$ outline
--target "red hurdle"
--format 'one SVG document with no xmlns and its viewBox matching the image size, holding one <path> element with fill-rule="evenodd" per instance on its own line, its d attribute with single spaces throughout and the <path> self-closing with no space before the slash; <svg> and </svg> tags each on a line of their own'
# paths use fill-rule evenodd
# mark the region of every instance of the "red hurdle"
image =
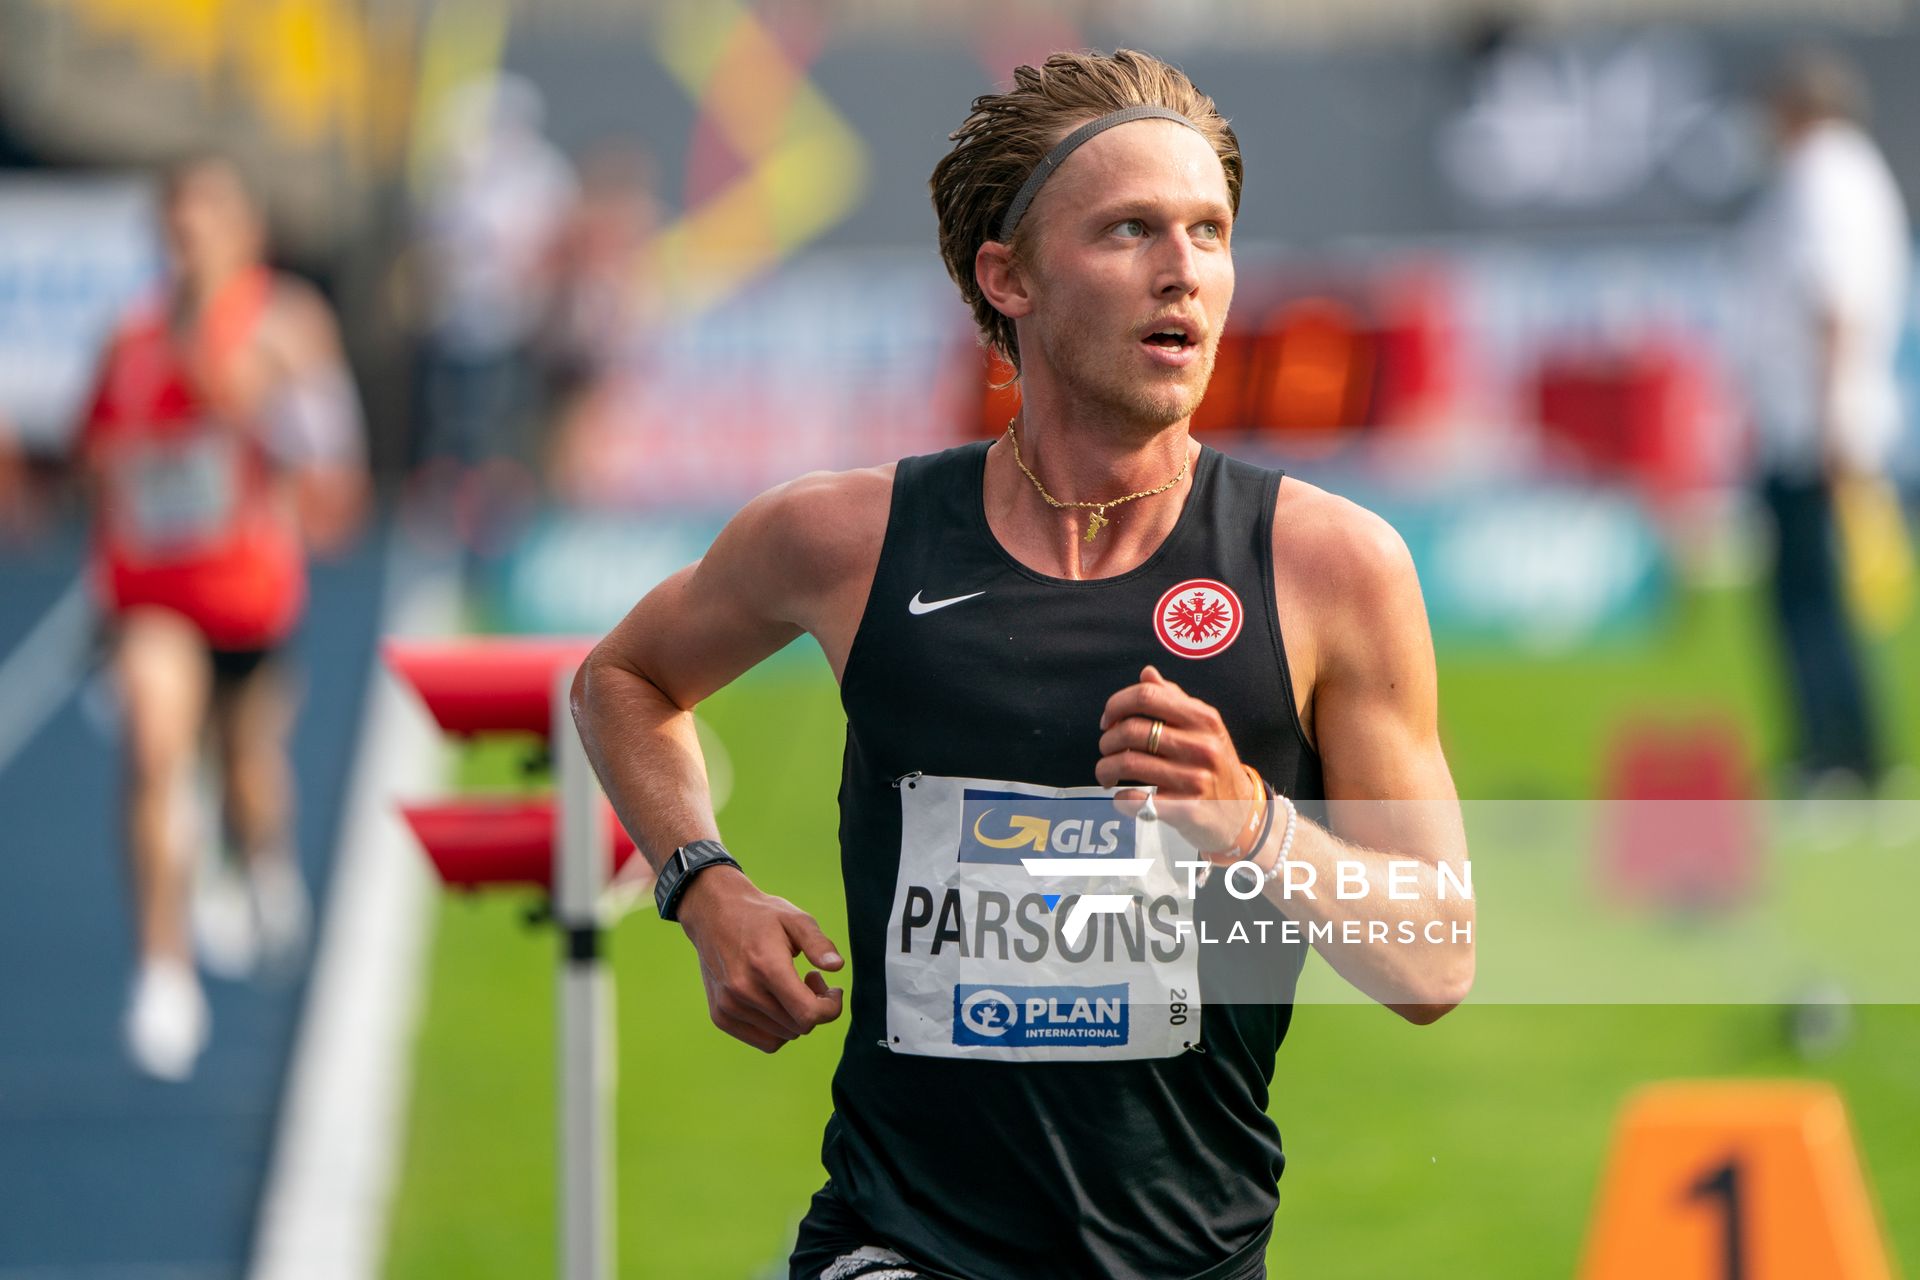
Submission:
<svg viewBox="0 0 1920 1280">
<path fill-rule="evenodd" d="M 630 861 L 635 850 L 600 790 L 571 719 L 567 698 L 572 678 L 593 644 L 583 639 L 503 638 L 436 642 L 387 641 L 382 652 L 386 662 L 415 692 L 443 730 L 459 736 L 515 732 L 545 737 L 551 752 L 555 794 L 551 799 L 462 797 L 403 806 L 403 813 L 444 883 L 461 890 L 530 885 L 551 891 L 553 922 L 562 939 L 559 1000 L 560 1276 L 565 1280 L 610 1280 L 614 1270 L 612 1219 L 612 1001 L 603 958 L 604 895 L 614 871 Z"/>
</svg>

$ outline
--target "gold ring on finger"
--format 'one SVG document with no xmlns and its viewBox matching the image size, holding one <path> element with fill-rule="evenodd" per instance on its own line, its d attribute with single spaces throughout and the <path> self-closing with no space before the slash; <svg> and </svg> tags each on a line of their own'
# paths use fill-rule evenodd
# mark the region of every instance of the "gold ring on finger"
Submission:
<svg viewBox="0 0 1920 1280">
<path fill-rule="evenodd" d="M 1158 755 L 1160 743 L 1165 726 L 1163 720 L 1155 719 L 1151 721 L 1146 741 L 1145 748 L 1148 754 Z"/>
</svg>

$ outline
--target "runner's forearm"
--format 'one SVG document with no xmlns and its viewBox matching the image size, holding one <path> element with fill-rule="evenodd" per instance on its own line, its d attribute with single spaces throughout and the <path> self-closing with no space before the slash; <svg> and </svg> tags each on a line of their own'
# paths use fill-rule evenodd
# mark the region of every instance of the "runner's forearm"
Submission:
<svg viewBox="0 0 1920 1280">
<path fill-rule="evenodd" d="M 1266 887 L 1266 896 L 1298 923 L 1302 936 L 1312 936 L 1316 925 L 1332 940 L 1314 943 L 1334 969 L 1361 991 L 1389 1005 L 1451 1006 L 1458 1003 L 1472 982 L 1474 902 L 1464 853 L 1451 860 L 1447 877 L 1441 875 L 1439 855 L 1370 849 L 1344 840 L 1303 816 L 1298 819 L 1286 870 Z M 1277 855 L 1281 832 L 1276 828 L 1255 860 L 1265 865 Z"/>
<path fill-rule="evenodd" d="M 571 696 L 572 713 L 593 766 L 621 821 L 655 871 L 680 846 L 693 840 L 719 838 L 706 772 L 691 710 L 679 707 L 644 676 L 606 652 L 602 646 L 591 654 L 575 677 Z"/>
</svg>

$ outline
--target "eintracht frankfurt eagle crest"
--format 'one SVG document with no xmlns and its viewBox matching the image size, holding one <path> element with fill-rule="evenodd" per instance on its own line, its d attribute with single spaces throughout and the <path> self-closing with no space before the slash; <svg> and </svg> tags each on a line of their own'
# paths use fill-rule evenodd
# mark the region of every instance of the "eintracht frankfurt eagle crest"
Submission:
<svg viewBox="0 0 1920 1280">
<path fill-rule="evenodd" d="M 1243 615 L 1240 599 L 1224 583 L 1210 579 L 1190 579 L 1171 588 L 1160 598 L 1153 621 L 1156 633 L 1164 646 L 1179 657 L 1195 659 L 1211 657 L 1223 651 L 1233 643 L 1241 631 Z"/>
</svg>

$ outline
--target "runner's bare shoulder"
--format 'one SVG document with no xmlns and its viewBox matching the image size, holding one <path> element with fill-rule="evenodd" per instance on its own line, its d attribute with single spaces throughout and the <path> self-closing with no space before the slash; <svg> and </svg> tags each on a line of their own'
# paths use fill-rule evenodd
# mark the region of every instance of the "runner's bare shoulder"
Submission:
<svg viewBox="0 0 1920 1280">
<path fill-rule="evenodd" d="M 1356 635 L 1376 634 L 1382 627 L 1415 626 L 1424 634 L 1424 613 L 1412 560 L 1402 537 L 1383 517 L 1352 501 L 1290 475 L 1279 486 L 1273 536 L 1277 600 L 1294 680 L 1307 691 L 1326 670 L 1328 656 L 1343 650 Z"/>
<path fill-rule="evenodd" d="M 790 608 L 784 612 L 794 621 L 810 627 L 851 594 L 863 599 L 876 567 L 889 516 L 895 467 L 891 464 L 838 472 L 810 472 L 763 493 L 739 513 L 722 542 L 737 534 L 759 562 L 767 584 Z"/>
<path fill-rule="evenodd" d="M 1280 487 L 1276 503 L 1274 538 L 1277 564 L 1298 563 L 1330 597 L 1344 595 L 1360 589 L 1379 589 L 1411 566 L 1409 555 L 1401 536 L 1383 517 L 1351 500 L 1289 475 Z"/>
<path fill-rule="evenodd" d="M 322 293 L 308 281 L 288 274 L 277 274 L 275 278 L 268 320 L 270 338 L 285 360 L 297 371 L 317 365 L 337 364 L 342 360 L 339 333 L 332 308 Z"/>
</svg>

